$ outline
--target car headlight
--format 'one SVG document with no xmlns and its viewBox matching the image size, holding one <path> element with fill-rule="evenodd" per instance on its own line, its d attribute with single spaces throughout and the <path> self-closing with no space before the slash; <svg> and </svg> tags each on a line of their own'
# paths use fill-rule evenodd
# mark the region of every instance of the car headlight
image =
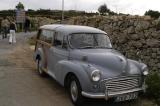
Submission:
<svg viewBox="0 0 160 106">
<path fill-rule="evenodd" d="M 147 66 L 144 66 L 142 69 L 144 77 L 145 75 L 146 77 L 149 73 L 149 71 L 147 67 Z"/>
<path fill-rule="evenodd" d="M 99 70 L 94 70 L 91 74 L 91 76 L 92 80 L 96 82 L 100 80 L 101 78 L 101 74 Z"/>
</svg>

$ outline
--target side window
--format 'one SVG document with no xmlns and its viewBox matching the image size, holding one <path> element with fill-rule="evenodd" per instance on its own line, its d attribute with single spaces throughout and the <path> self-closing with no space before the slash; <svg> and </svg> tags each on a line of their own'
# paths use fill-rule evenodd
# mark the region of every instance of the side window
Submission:
<svg viewBox="0 0 160 106">
<path fill-rule="evenodd" d="M 52 31 L 46 30 L 42 30 L 40 38 L 40 40 L 44 41 L 51 44 L 52 42 L 52 40 L 54 32 Z"/>
<path fill-rule="evenodd" d="M 63 39 L 63 35 L 60 33 L 56 33 L 56 35 L 54 37 L 54 46 L 60 48 L 62 48 Z"/>
<path fill-rule="evenodd" d="M 41 30 L 40 38 L 39 39 L 43 41 L 45 41 L 44 31 L 46 30 Z"/>
<path fill-rule="evenodd" d="M 53 36 L 53 31 L 47 31 L 46 33 L 46 37 L 45 42 L 46 42 L 51 44 L 53 39 L 52 40 Z"/>
</svg>

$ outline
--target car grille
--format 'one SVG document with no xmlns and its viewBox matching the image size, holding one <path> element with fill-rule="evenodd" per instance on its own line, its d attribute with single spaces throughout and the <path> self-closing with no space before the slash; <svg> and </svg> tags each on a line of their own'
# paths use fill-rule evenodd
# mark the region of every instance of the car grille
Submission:
<svg viewBox="0 0 160 106">
<path fill-rule="evenodd" d="M 116 92 L 128 90 L 133 89 L 139 87 L 139 82 L 140 78 L 136 77 L 120 77 L 122 78 L 117 78 L 109 79 L 105 81 L 105 85 L 108 93 L 112 92 Z"/>
</svg>

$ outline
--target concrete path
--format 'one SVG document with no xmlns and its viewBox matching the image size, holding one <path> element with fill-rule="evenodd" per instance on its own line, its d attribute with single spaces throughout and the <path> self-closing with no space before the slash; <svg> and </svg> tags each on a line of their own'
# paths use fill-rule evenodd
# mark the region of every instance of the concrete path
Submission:
<svg viewBox="0 0 160 106">
<path fill-rule="evenodd" d="M 33 56 L 33 52 L 30 48 L 29 44 L 27 44 L 27 39 L 37 33 L 34 32 L 32 33 L 21 33 L 17 34 L 17 43 L 12 45 L 9 44 L 7 39 L 0 40 L 0 106 L 73 106 L 69 99 L 69 98 L 64 88 L 57 84 L 53 79 L 49 77 L 45 78 L 40 77 L 37 72 L 35 68 L 35 63 L 34 63 L 32 58 Z M 135 101 L 130 102 L 116 103 L 107 103 L 106 101 L 102 100 L 90 100 L 90 99 L 86 101 L 85 106 L 154 106 L 152 103 L 145 100 L 140 99 Z"/>
</svg>

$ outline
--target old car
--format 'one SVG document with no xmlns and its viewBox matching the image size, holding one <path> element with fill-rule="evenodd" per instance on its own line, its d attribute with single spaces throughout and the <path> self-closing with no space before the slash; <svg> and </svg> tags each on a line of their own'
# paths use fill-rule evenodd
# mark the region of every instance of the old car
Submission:
<svg viewBox="0 0 160 106">
<path fill-rule="evenodd" d="M 144 92 L 146 87 L 145 83 L 145 79 L 148 74 L 148 70 L 147 66 L 143 63 L 134 60 L 128 59 L 123 55 L 119 52 L 113 49 L 109 38 L 106 32 L 100 30 L 95 28 L 84 26 L 54 24 L 52 25 L 45 25 L 40 28 L 38 32 L 37 37 L 35 49 L 34 58 L 37 64 L 37 69 L 40 75 L 43 76 L 47 74 L 54 78 L 58 83 L 66 88 L 69 93 L 72 102 L 76 105 L 83 103 L 84 98 L 104 99 L 107 100 L 112 99 L 117 102 L 135 99 L 137 98 L 139 94 Z"/>
</svg>

